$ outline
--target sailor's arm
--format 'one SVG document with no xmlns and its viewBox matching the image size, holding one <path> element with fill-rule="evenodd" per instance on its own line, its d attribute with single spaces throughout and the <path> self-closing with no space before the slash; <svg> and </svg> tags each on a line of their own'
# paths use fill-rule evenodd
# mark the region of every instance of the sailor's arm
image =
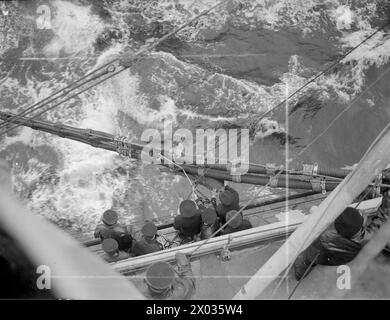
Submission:
<svg viewBox="0 0 390 320">
<path fill-rule="evenodd" d="M 173 226 L 174 229 L 180 231 L 181 231 L 182 224 L 181 219 L 181 217 L 180 216 L 176 216 L 174 219 Z"/>
<path fill-rule="evenodd" d="M 97 225 L 96 229 L 95 227 L 94 236 L 95 238 L 99 238 L 101 235 L 101 231 L 106 227 L 102 224 L 98 224 L 100 225 Z"/>
<path fill-rule="evenodd" d="M 211 201 L 210 199 L 212 206 L 213 204 L 214 209 L 218 208 L 217 207 L 217 197 L 218 193 L 217 189 L 213 188 L 211 192 Z"/>
<path fill-rule="evenodd" d="M 296 280 L 299 281 L 311 271 L 310 269 L 315 266 L 318 259 L 320 253 L 320 249 L 318 247 L 319 238 L 317 240 L 301 253 L 297 258 L 294 263 L 293 267 Z"/>
<path fill-rule="evenodd" d="M 195 292 L 195 278 L 193 274 L 190 261 L 188 256 L 184 253 L 178 252 L 176 255 L 176 261 L 178 268 L 177 273 L 180 277 L 176 279 L 176 285 L 174 285 L 173 293 L 170 299 L 190 299 Z"/>
</svg>

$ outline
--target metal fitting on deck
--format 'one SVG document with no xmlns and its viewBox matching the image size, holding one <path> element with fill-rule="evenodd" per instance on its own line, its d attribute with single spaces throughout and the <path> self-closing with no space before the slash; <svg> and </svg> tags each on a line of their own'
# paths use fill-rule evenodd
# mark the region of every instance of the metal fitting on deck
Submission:
<svg viewBox="0 0 390 320">
<path fill-rule="evenodd" d="M 303 170 L 302 170 L 304 175 L 308 175 L 313 176 L 319 175 L 318 174 L 319 167 L 317 162 L 312 165 L 310 164 L 303 164 Z"/>
<path fill-rule="evenodd" d="M 120 156 L 129 157 L 131 157 L 132 147 L 131 149 L 131 144 L 126 137 L 121 136 L 117 136 L 114 140 L 114 141 L 116 144 L 116 150 Z"/>
<path fill-rule="evenodd" d="M 271 176 L 269 182 L 269 186 L 273 188 L 277 188 L 278 186 L 278 177 L 274 176 Z"/>
<path fill-rule="evenodd" d="M 267 163 L 265 167 L 266 169 L 266 174 L 269 175 L 275 175 L 277 168 L 277 166 L 273 163 Z"/>
<path fill-rule="evenodd" d="M 232 181 L 237 183 L 241 183 L 241 175 L 239 174 L 231 174 L 232 180 Z"/>
<path fill-rule="evenodd" d="M 203 167 L 198 167 L 198 171 L 197 172 L 199 176 L 203 177 L 205 174 L 205 168 Z"/>
<path fill-rule="evenodd" d="M 323 194 L 327 193 L 326 192 L 326 181 L 324 179 L 320 179 L 316 178 L 317 179 L 311 179 L 310 181 L 312 188 L 313 191 L 317 192 L 321 192 Z"/>
</svg>

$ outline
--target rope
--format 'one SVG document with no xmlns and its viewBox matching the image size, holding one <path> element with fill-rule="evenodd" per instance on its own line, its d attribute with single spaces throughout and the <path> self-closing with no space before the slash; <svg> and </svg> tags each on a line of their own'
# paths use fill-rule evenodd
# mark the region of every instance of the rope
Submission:
<svg viewBox="0 0 390 320">
<path fill-rule="evenodd" d="M 290 300 L 297 289 L 310 270 L 311 268 L 314 264 L 319 255 L 319 253 L 318 253 L 310 264 L 306 269 L 303 275 L 298 282 L 294 287 L 290 294 L 289 293 L 288 300 Z"/>
<path fill-rule="evenodd" d="M 296 285 L 295 286 L 290 294 L 289 293 L 288 300 L 290 300 L 291 299 L 297 289 L 304 278 L 305 278 L 313 264 L 314 264 L 319 255 L 319 253 L 318 253 L 310 264 L 306 269 L 303 275 Z M 370 187 L 356 205 L 355 208 L 356 209 L 374 187 L 372 186 L 370 186 Z M 277 286 L 275 290 L 273 292 L 271 296 L 271 298 L 274 294 L 277 288 L 279 288 L 279 286 Z"/>
<path fill-rule="evenodd" d="M 73 88 L 71 87 L 102 69 L 106 67 L 109 68 L 114 63 L 120 60 L 120 58 L 116 58 L 102 66 L 62 89 L 42 100 L 34 104 L 12 118 L 0 125 L 0 129 L 4 128 L 13 120 L 19 119 L 23 116 L 30 114 L 35 111 L 42 108 L 47 104 L 53 102 L 59 98 L 67 95 L 71 92 L 88 83 L 106 74 L 105 72 Z M 162 37 L 152 44 L 144 46 L 135 54 L 134 60 L 141 57 L 153 49 L 173 35 L 177 33 L 201 17 L 207 14 L 218 7 L 229 1 L 230 0 L 224 0 L 197 15 L 189 21 L 171 32 Z M 121 72 L 129 68 L 131 66 L 125 66 L 120 71 L 115 73 L 101 81 L 100 81 L 84 90 L 62 101 L 34 116 L 12 127 L 0 132 L 0 135 L 5 134 L 18 127 L 27 121 L 35 118 L 65 102 L 72 98 L 109 79 Z M 72 89 L 64 91 L 69 88 Z M 112 66 L 115 70 L 115 66 Z M 59 94 L 56 98 L 55 96 Z"/>
<path fill-rule="evenodd" d="M 257 195 L 256 195 L 250 200 L 227 221 L 207 239 L 203 242 L 198 245 L 189 255 L 191 256 L 199 249 L 208 242 L 212 238 L 221 231 L 237 216 L 242 213 L 242 211 L 246 209 L 246 207 L 250 205 L 257 197 Z M 269 181 L 267 184 L 260 189 L 259 193 L 261 193 L 270 183 Z M 281 174 L 279 173 L 276 176 Z"/>
<path fill-rule="evenodd" d="M 160 157 L 161 157 L 171 163 L 175 166 L 176 166 L 182 171 L 189 182 L 192 189 L 192 193 L 195 193 L 195 189 L 196 189 L 193 183 L 185 171 L 184 168 L 175 162 L 166 157 L 160 153 Z"/>
<path fill-rule="evenodd" d="M 75 87 L 70 90 L 64 91 L 70 88 L 76 84 L 89 77 L 116 61 L 114 60 L 104 65 L 82 77 L 74 82 L 59 90 L 45 98 L 32 105 L 23 111 L 9 119 L 0 125 L 0 129 L 1 129 L 7 126 L 7 123 L 12 122 L 21 118 L 21 117 L 31 113 L 36 110 L 44 106 L 44 104 L 51 103 L 59 98 L 68 94 L 76 89 L 81 86 L 81 85 Z M 89 80 L 82 84 L 82 85 L 89 82 Z M 100 76 L 104 75 L 103 72 Z M 58 97 L 54 97 L 58 95 Z"/>
<path fill-rule="evenodd" d="M 322 71 L 318 75 L 311 79 L 305 84 L 282 101 L 265 113 L 258 118 L 255 123 L 256 124 L 258 123 L 269 114 L 281 106 L 294 96 L 305 88 L 311 83 L 312 83 L 323 75 L 325 74 L 337 65 L 350 54 L 366 42 L 373 37 L 380 31 L 390 24 L 390 22 L 387 22 L 357 45 L 349 50 L 339 59 L 329 67 Z M 376 81 L 360 94 L 354 101 L 350 106 L 359 98 L 370 88 L 374 85 L 377 81 Z M 334 122 L 338 120 L 338 116 L 324 131 L 320 136 L 325 133 Z M 215 147 L 210 151 L 215 151 L 217 146 L 213 146 Z M 237 137 L 240 138 L 241 136 L 241 131 Z M 380 76 L 381 79 L 387 71 Z M 205 172 L 206 173 L 211 168 L 207 168 Z M 343 113 L 349 109 L 350 108 L 346 108 Z M 312 142 L 312 143 L 316 141 L 319 137 Z M 202 155 L 205 156 L 206 152 Z M 223 142 L 227 144 L 227 141 Z M 300 155 L 304 152 L 302 152 L 298 155 Z"/>
<path fill-rule="evenodd" d="M 324 70 L 310 80 L 304 85 L 291 94 L 277 105 L 269 110 L 259 117 L 257 121 L 255 122 L 256 124 L 266 117 L 268 115 L 281 106 L 298 93 L 300 92 L 310 84 L 312 83 L 325 74 L 331 70 L 350 54 L 374 36 L 383 29 L 390 24 L 390 22 L 388 22 L 382 26 L 362 41 L 357 45 L 349 50 L 340 58 L 329 67 Z"/>
<path fill-rule="evenodd" d="M 228 224 L 232 220 L 248 206 L 254 201 L 257 196 L 255 196 L 246 203 L 244 207 L 243 207 L 227 222 L 208 239 L 203 243 L 200 244 L 190 255 L 197 251 L 199 248 L 205 244 Z M 345 109 L 340 113 L 343 113 L 353 105 L 357 100 L 360 97 L 369 89 L 381 79 L 390 69 L 390 67 L 367 88 Z M 311 142 L 309 145 L 305 146 L 305 148 L 293 158 L 286 161 L 288 163 L 289 163 L 299 158 L 312 144 Z M 287 268 L 285 273 L 282 278 L 277 285 L 275 290 L 280 287 L 281 283 L 287 276 L 293 264 L 294 263 L 290 263 L 290 264 Z M 284 166 L 280 166 L 278 173 L 274 175 L 274 178 L 278 178 L 281 174 Z M 324 134 L 331 126 L 330 124 L 324 131 L 320 133 L 320 135 L 315 138 L 314 141 L 318 140 L 318 138 Z M 259 192 L 262 192 L 265 188 L 269 186 L 271 179 L 266 185 L 261 188 Z M 308 238 L 308 236 L 303 242 L 298 251 L 299 253 Z M 315 226 L 317 226 L 323 217 L 322 217 L 316 222 Z M 335 118 L 338 119 L 339 116 Z M 332 124 L 335 122 L 333 120 Z M 294 261 L 297 258 L 295 257 Z"/>
<path fill-rule="evenodd" d="M 385 72 L 381 74 L 381 76 L 377 79 L 367 88 L 360 94 L 358 98 L 362 96 L 365 92 L 380 80 L 390 69 L 389 67 Z M 291 264 L 287 267 L 285 272 L 282 278 L 279 282 L 276 288 L 280 287 L 280 286 L 282 282 L 287 276 L 293 264 L 294 263 L 289 263 Z M 313 144 L 311 143 L 303 149 L 294 159 L 294 160 L 297 158 Z M 330 124 L 320 135 L 316 137 L 313 141 L 317 141 L 319 137 L 323 135 L 331 126 Z M 298 252 L 300 252 L 302 248 L 305 244 L 309 236 L 310 235 L 308 235 L 299 248 Z M 353 105 L 356 101 L 356 99 L 350 104 L 351 105 L 341 112 L 342 113 L 343 113 Z M 318 220 L 314 226 L 315 227 L 320 223 L 323 216 L 321 216 Z M 371 144 L 368 150 L 370 149 L 373 144 Z M 297 257 L 297 254 L 294 259 L 294 261 Z M 373 142 L 374 143 L 375 143 L 377 139 Z M 333 120 L 332 125 L 334 122 Z M 335 118 L 338 119 L 338 117 Z"/>
<path fill-rule="evenodd" d="M 22 125 L 31 120 L 33 120 L 37 118 L 45 113 L 70 100 L 76 97 L 80 94 L 85 92 L 97 85 L 103 82 L 121 72 L 121 71 L 115 73 L 111 76 L 101 80 L 96 83 L 92 85 L 87 87 L 79 92 L 76 93 L 68 97 L 64 100 L 57 103 L 52 106 L 49 107 L 30 117 L 25 119 L 19 123 L 9 127 L 5 130 L 1 132 L 0 131 L 0 135 L 5 134 L 6 134 L 12 130 Z M 99 77 L 95 77 L 96 79 Z"/>
<path fill-rule="evenodd" d="M 359 201 L 354 208 L 357 209 L 361 203 L 366 197 L 374 188 L 376 186 L 370 186 L 363 196 L 363 197 L 360 198 Z"/>
<path fill-rule="evenodd" d="M 364 40 L 350 50 L 329 67 L 310 80 L 304 85 L 290 95 L 277 105 L 259 117 L 256 122 L 257 123 L 273 111 L 281 106 L 290 99 L 320 77 L 332 69 L 351 53 L 387 26 L 390 22 L 388 22 Z M 140 55 L 154 48 L 159 44 L 174 34 L 178 32 L 202 16 L 205 15 L 212 10 L 228 1 L 224 0 L 193 18 L 187 23 L 163 37 L 158 41 L 150 46 L 140 50 L 136 55 Z M 6 130 L 0 134 L 6 133 L 31 119 L 33 119 L 61 104 L 112 77 L 129 67 L 125 67 L 121 70 L 114 73 L 108 77 L 74 95 L 64 100 L 28 119 L 24 120 L 24 122 Z M 223 230 L 229 223 L 231 221 L 247 207 L 257 196 L 255 196 L 229 220 L 215 232 L 204 242 L 194 249 L 190 255 L 192 255 L 202 246 L 206 243 L 219 232 Z M 23 112 L 17 115 L 13 119 L 15 120 L 23 115 L 30 114 L 36 105 L 36 109 L 41 108 L 46 104 L 50 102 L 54 99 L 49 97 L 28 108 Z M 323 135 L 330 127 L 348 108 L 346 108 L 329 126 L 296 156 L 293 160 L 299 157 L 302 153 Z M 183 168 L 169 159 L 163 156 L 166 160 L 170 161 L 177 166 L 183 171 L 191 185 L 193 189 L 194 186 Z M 103 73 L 86 82 L 87 83 L 101 77 L 107 73 Z M 261 188 L 259 192 L 263 191 L 267 187 L 269 186 L 270 182 Z M 276 177 L 280 176 L 282 169 L 273 177 Z M 70 92 L 78 88 L 82 86 L 83 84 L 71 89 Z M 62 91 L 74 85 L 74 83 L 61 90 Z M 75 82 L 76 83 L 88 76 L 84 76 L 79 80 Z M 0 128 L 4 127 L 8 124 L 3 123 Z M 67 91 L 59 97 L 69 93 Z M 10 118 L 8 123 L 13 121 Z M 287 163 L 291 162 L 292 160 L 288 160 Z M 111 62 L 106 65 L 109 65 L 113 62 Z M 375 84 L 379 79 L 373 83 Z M 42 107 L 38 105 L 43 104 Z M 292 267 L 288 267 L 289 270 Z M 117 61 L 118 59 L 113 60 Z"/>
</svg>

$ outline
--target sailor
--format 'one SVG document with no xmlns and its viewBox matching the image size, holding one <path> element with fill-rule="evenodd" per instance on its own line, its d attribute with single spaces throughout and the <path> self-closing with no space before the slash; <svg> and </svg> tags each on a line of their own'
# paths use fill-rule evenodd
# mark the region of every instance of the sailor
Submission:
<svg viewBox="0 0 390 320">
<path fill-rule="evenodd" d="M 157 229 L 156 225 L 152 222 L 147 222 L 142 228 L 141 232 L 142 234 L 142 239 L 133 243 L 132 253 L 136 256 L 138 256 L 150 253 L 159 251 L 163 249 L 162 244 L 157 241 L 156 238 L 157 233 Z"/>
<path fill-rule="evenodd" d="M 296 279 L 299 280 L 306 274 L 307 275 L 316 264 L 334 266 L 343 265 L 353 260 L 360 251 L 362 246 L 359 242 L 359 238 L 362 230 L 364 220 L 360 213 L 357 209 L 348 206 L 339 217 L 335 221 L 333 225 L 329 228 L 303 252 L 299 255 L 294 264 L 294 270 Z"/>
<path fill-rule="evenodd" d="M 102 257 L 108 262 L 113 262 L 125 259 L 130 257 L 130 255 L 126 252 L 119 250 L 119 246 L 117 241 L 111 238 L 108 238 L 102 241 L 102 248 L 105 253 Z"/>
<path fill-rule="evenodd" d="M 161 261 L 153 264 L 147 269 L 145 281 L 147 286 L 147 292 L 144 293 L 146 297 L 153 299 L 182 300 L 190 299 L 195 292 L 195 279 L 191 268 L 191 264 L 188 256 L 182 253 L 177 252 L 175 257 L 178 268 L 178 271 L 174 270 L 172 266 L 166 262 Z"/>
<path fill-rule="evenodd" d="M 102 222 L 104 223 L 98 225 L 95 230 L 94 235 L 95 238 L 100 238 L 102 241 L 109 238 L 113 238 L 118 242 L 120 250 L 127 250 L 131 248 L 133 239 L 129 231 L 123 226 L 118 223 L 118 215 L 116 211 L 112 210 L 106 210 L 102 216 Z"/>
<path fill-rule="evenodd" d="M 228 234 L 248 229 L 252 228 L 251 224 L 248 220 L 244 219 L 242 213 L 237 214 L 238 211 L 234 210 L 230 210 L 226 215 L 226 220 L 228 224 L 221 232 L 222 235 Z"/>
<path fill-rule="evenodd" d="M 225 186 L 221 191 L 219 195 L 219 197 L 220 203 L 217 205 L 216 210 L 218 217 L 219 217 L 222 224 L 225 224 L 226 220 L 226 213 L 232 210 L 239 210 L 239 196 L 238 192 L 229 186 Z"/>
<path fill-rule="evenodd" d="M 175 217 L 173 227 L 179 231 L 179 235 L 187 241 L 191 241 L 196 235 L 200 233 L 201 223 L 201 215 L 199 211 L 196 206 L 195 202 L 191 200 L 185 200 L 180 203 L 179 210 L 181 214 Z"/>
<path fill-rule="evenodd" d="M 201 207 L 201 217 L 202 219 L 201 234 L 200 236 L 202 240 L 207 239 L 213 235 L 215 231 L 217 231 L 220 225 L 215 209 L 211 207 L 207 208 L 203 207 Z"/>
<path fill-rule="evenodd" d="M 360 237 L 360 241 L 362 245 L 366 244 L 373 236 L 380 227 L 386 222 L 390 215 L 390 189 L 386 190 L 386 188 L 383 192 L 382 202 L 377 211 L 370 220 L 370 221 L 362 230 Z M 390 243 L 388 243 L 384 250 L 390 252 Z"/>
</svg>

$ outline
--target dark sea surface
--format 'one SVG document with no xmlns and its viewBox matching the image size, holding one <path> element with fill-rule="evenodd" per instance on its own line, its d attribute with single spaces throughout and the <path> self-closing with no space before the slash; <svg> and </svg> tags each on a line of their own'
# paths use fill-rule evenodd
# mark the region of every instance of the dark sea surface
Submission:
<svg viewBox="0 0 390 320">
<path fill-rule="evenodd" d="M 357 163 L 370 144 L 390 120 L 389 95 L 390 40 L 387 27 L 345 59 L 336 67 L 288 101 L 289 119 L 287 124 L 285 105 L 257 124 L 256 119 L 296 90 L 387 21 L 390 7 L 388 1 L 294 0 L 276 1 L 247 0 L 231 1 L 158 47 L 156 51 L 121 74 L 74 100 L 47 113 L 42 119 L 139 138 L 146 128 L 161 128 L 162 121 L 172 121 L 174 128 L 249 128 L 251 133 L 251 162 L 284 164 L 287 139 L 289 146 L 289 158 L 293 158 L 322 133 L 343 110 L 348 108 L 292 165 L 317 162 L 322 166 L 336 168 L 350 167 Z M 213 0 L 193 1 L 83 1 L 14 1 L 2 5 L 0 15 L 0 110 L 19 111 L 127 50 L 136 50 L 149 39 L 158 38 L 182 24 L 201 11 L 217 3 Z M 115 154 L 22 127 L 6 137 L 0 137 L 0 157 L 8 159 L 12 167 L 14 187 L 27 206 L 36 214 L 47 217 L 63 227 L 84 231 L 91 230 L 104 210 L 112 207 L 119 211 L 126 222 L 173 215 L 180 200 L 188 196 L 190 188 L 185 178 L 133 161 L 124 160 Z M 50 29 L 39 29 L 40 19 L 36 9 L 47 4 L 50 10 Z M 259 188 L 248 188 L 249 199 Z M 273 193 L 268 189 L 263 195 Z"/>
</svg>

